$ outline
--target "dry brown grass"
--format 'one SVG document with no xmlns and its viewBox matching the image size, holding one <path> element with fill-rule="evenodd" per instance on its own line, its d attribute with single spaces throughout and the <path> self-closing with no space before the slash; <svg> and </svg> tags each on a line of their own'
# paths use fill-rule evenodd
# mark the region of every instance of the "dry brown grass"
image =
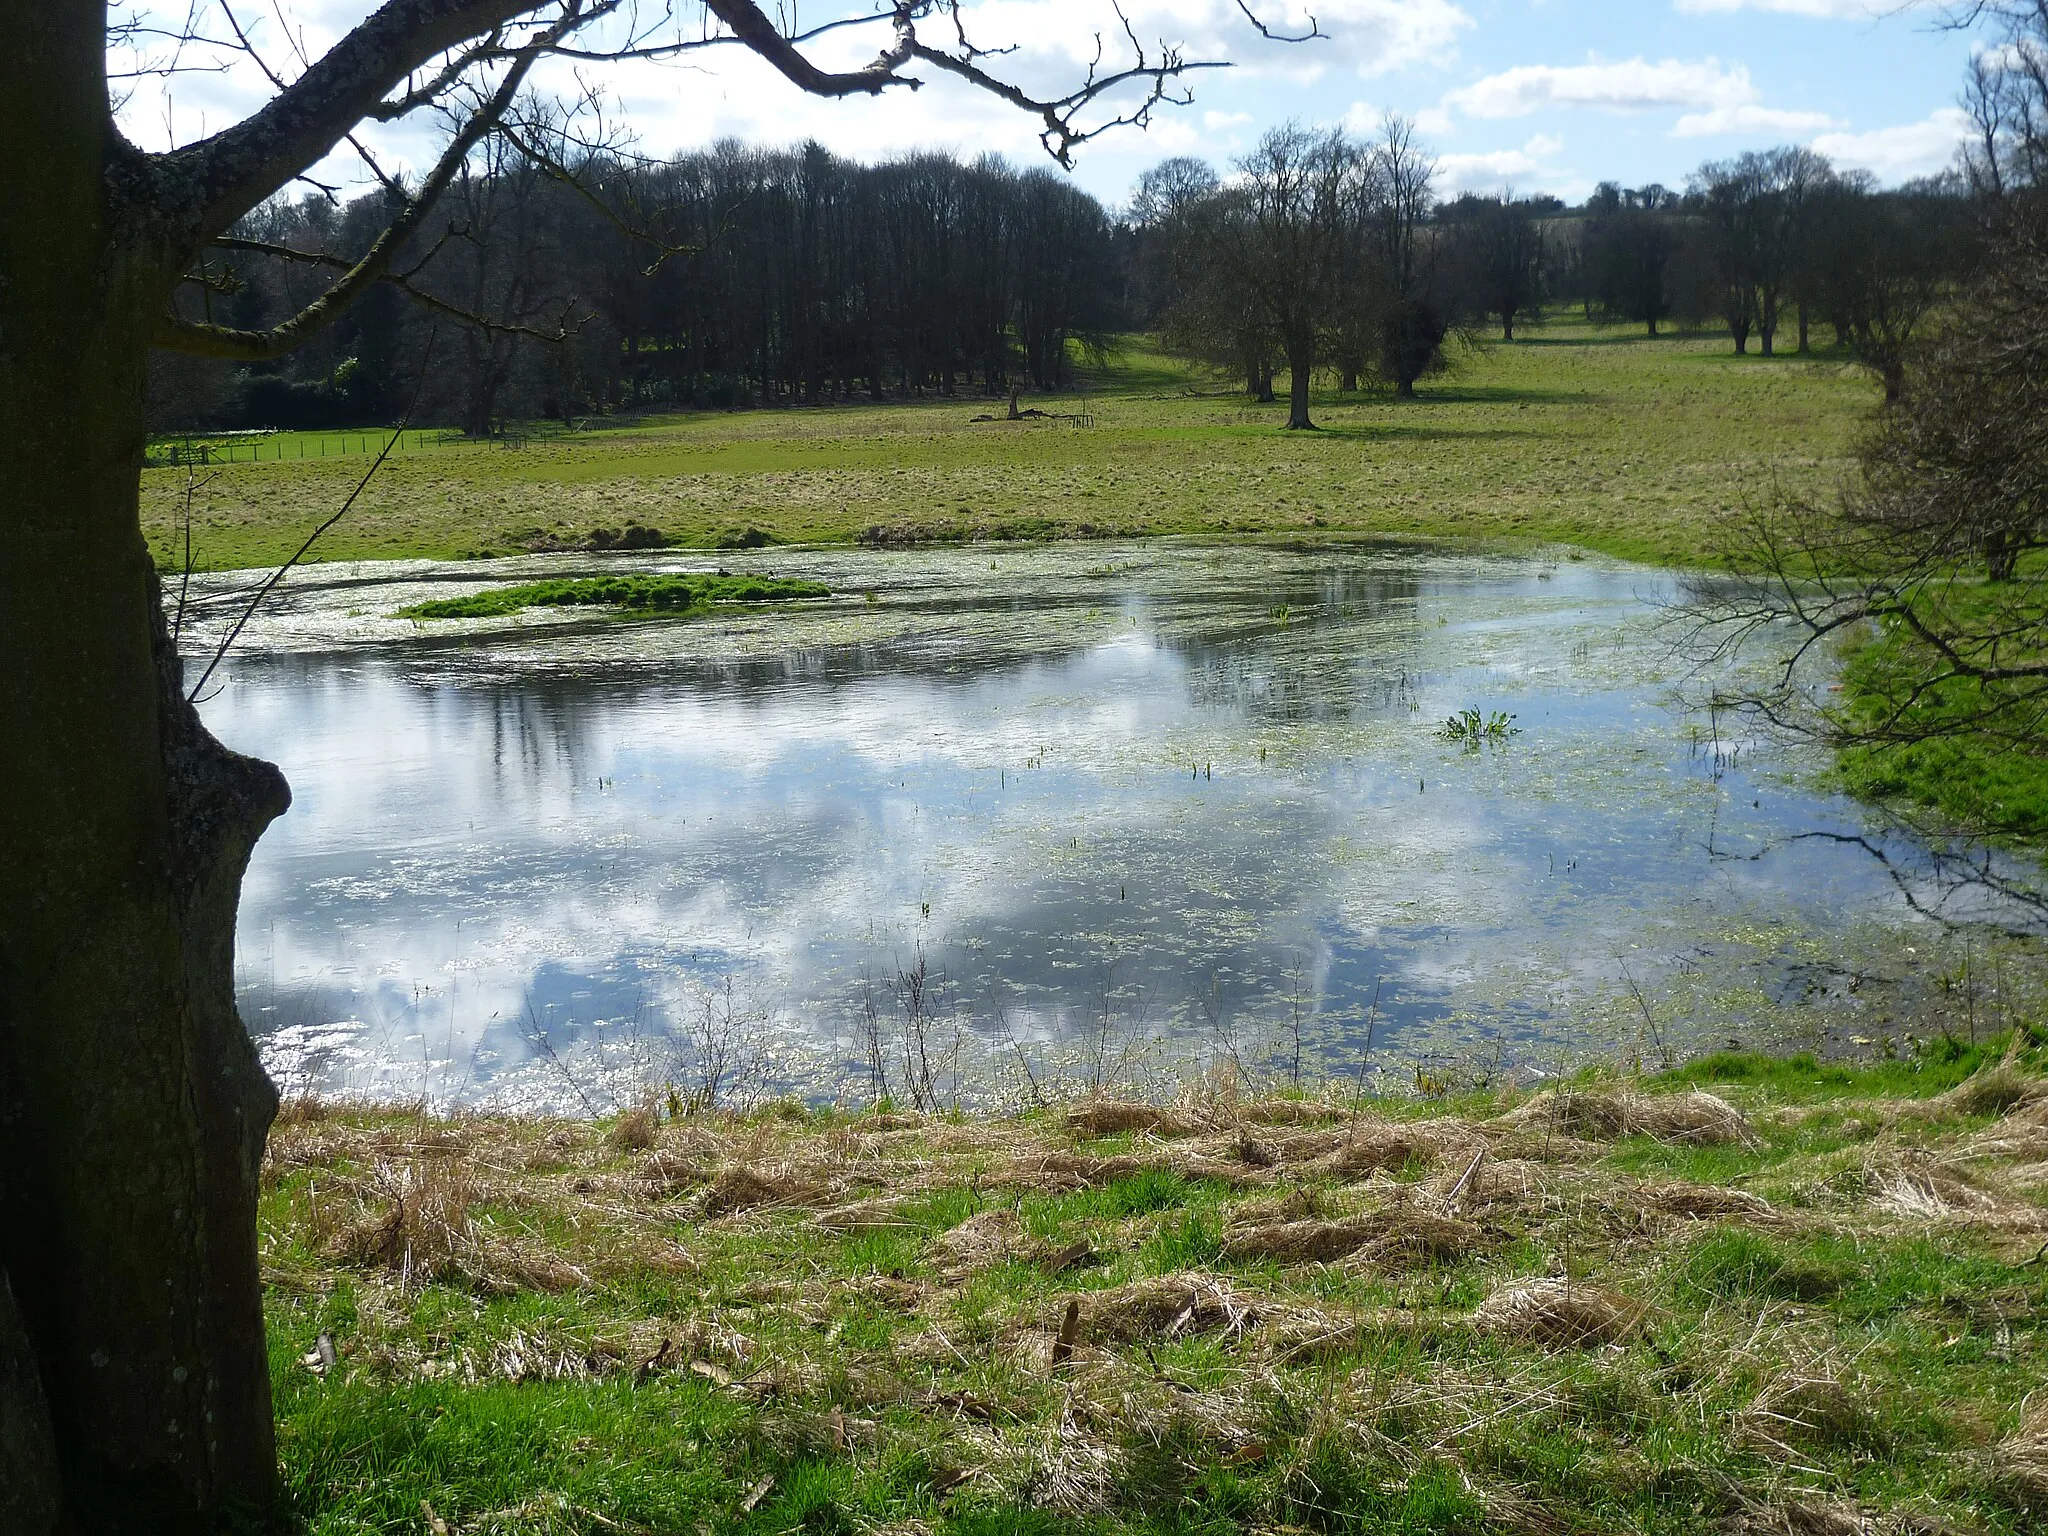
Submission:
<svg viewBox="0 0 2048 1536">
<path fill-rule="evenodd" d="M 1662 1213 L 1692 1219 L 1736 1218 L 1764 1222 L 1774 1220 L 1777 1214 L 1767 1200 L 1746 1191 L 1729 1187 L 1685 1182 L 1670 1182 L 1642 1186 L 1638 1192 L 1645 1204 Z"/>
<path fill-rule="evenodd" d="M 1986 1215 L 2000 1209 L 2001 1202 L 1958 1169 L 1941 1164 L 1929 1156 L 1910 1154 L 1866 1169 L 1865 1179 L 1873 1206 L 1889 1214 L 1919 1220 L 1938 1220 Z"/>
<path fill-rule="evenodd" d="M 606 1134 L 606 1144 L 616 1151 L 644 1152 L 650 1150 L 656 1143 L 659 1122 L 657 1110 L 647 1106 L 640 1106 L 621 1114 Z"/>
<path fill-rule="evenodd" d="M 1976 1074 L 1930 1102 L 1930 1106 L 1940 1110 L 1974 1116 L 2006 1114 L 2014 1110 L 2048 1102 L 2048 1080 L 2022 1072 L 2010 1062 L 2002 1062 Z"/>
<path fill-rule="evenodd" d="M 1484 1231 L 1473 1223 L 1410 1203 L 1398 1203 L 1361 1215 L 1336 1220 L 1298 1219 L 1235 1225 L 1224 1236 L 1224 1254 L 1232 1260 L 1272 1260 L 1285 1264 L 1327 1262 L 1343 1259 L 1386 1265 L 1460 1260 L 1482 1251 L 1491 1244 Z"/>
<path fill-rule="evenodd" d="M 812 1168 L 793 1164 L 754 1166 L 737 1164 L 719 1168 L 698 1200 L 703 1214 L 714 1217 L 769 1208 L 789 1208 L 816 1205 L 828 1200 L 839 1190 L 833 1181 Z"/>
<path fill-rule="evenodd" d="M 1350 1118 L 1350 1112 L 1329 1101 L 1317 1099 L 1257 1099 L 1236 1105 L 1235 1118 L 1248 1124 L 1268 1126 L 1323 1124 Z"/>
<path fill-rule="evenodd" d="M 1019 1217 L 1010 1209 L 994 1209 L 978 1213 L 939 1235 L 934 1241 L 935 1246 L 948 1262 L 948 1268 L 957 1273 L 966 1273 L 1027 1256 L 1035 1250 L 1036 1240 L 1028 1236 Z"/>
<path fill-rule="evenodd" d="M 1870 1208 L 1899 1221 L 1971 1228 L 2005 1242 L 2031 1243 L 2048 1231 L 2048 1210 L 2008 1186 L 2011 1176 L 1996 1180 L 1988 1173 L 1973 1173 L 1921 1151 L 1868 1165 L 1862 1175 Z"/>
<path fill-rule="evenodd" d="M 1101 1158 L 1054 1147 L 1016 1152 L 987 1176 L 991 1186 L 1031 1190 L 1069 1191 L 1103 1187 L 1129 1177 L 1149 1172 L 1171 1172 L 1190 1179 L 1211 1179 L 1234 1186 L 1272 1182 L 1269 1171 L 1205 1154 L 1192 1146 L 1162 1147 L 1157 1154 L 1120 1154 Z"/>
<path fill-rule="evenodd" d="M 627 1382 L 713 1393 L 747 1424 L 753 1450 L 874 1465 L 913 1455 L 955 1487 L 1080 1519 L 1131 1520 L 1135 1479 L 1175 1489 L 1227 1458 L 1251 1486 L 1301 1489 L 1306 1446 L 1343 1446 L 1391 1489 L 1429 1468 L 1459 1476 L 1488 1536 L 1610 1528 L 1588 1511 L 1504 1478 L 1498 1458 L 1527 1435 L 1584 1434 L 1605 1475 L 1625 1483 L 1641 1469 L 1626 1422 L 1709 1437 L 1728 1480 L 1687 1527 L 1794 1536 L 1907 1536 L 1906 1517 L 1847 1504 L 1839 1470 L 1926 1448 L 1891 1343 L 1844 1319 L 1832 1298 L 1793 1303 L 1731 1285 L 1695 1310 L 1693 1256 L 1711 1223 L 1765 1226 L 1774 1252 L 1846 1236 L 1893 1248 L 1939 1222 L 1942 1249 L 2007 1256 L 2006 1231 L 2040 1218 L 2008 1157 L 2048 1104 L 2022 1100 L 1991 1128 L 1949 1112 L 1894 1115 L 1873 1145 L 1828 1139 L 1832 1125 L 1770 1120 L 1771 1156 L 1741 1158 L 1725 1184 L 1641 1173 L 1717 1166 L 1686 1148 L 1744 1142 L 1751 1129 L 1721 1099 L 1681 1095 L 1668 1104 L 1624 1086 L 1538 1099 L 1502 1114 L 1337 1115 L 1326 1106 L 1184 1099 L 1169 1112 L 1109 1099 L 1020 1120 L 654 1118 L 635 1130 L 566 1122 L 429 1118 L 331 1106 L 296 1108 L 273 1146 L 266 1234 L 274 1308 L 309 1320 L 345 1270 L 355 1304 L 337 1370 L 356 1382 Z M 2012 1391 L 2010 1363 L 1947 1455 L 1975 1497 L 2048 1511 L 2048 1416 L 2036 1415 L 1993 1448 Z M 2019 1279 L 1980 1308 L 2016 1359 L 2032 1344 Z M 1116 1156 L 1089 1155 L 1075 1136 L 1132 1135 Z M 1183 1175 L 1099 1198 L 1090 1191 L 1158 1171 Z M 475 1295 L 428 1306 L 417 1289 L 432 1280 Z M 579 1297 L 496 1304 L 505 1292 L 567 1290 Z M 1651 1295 L 1687 1326 L 1649 1330 Z M 1671 1153 L 1613 1140 L 1642 1134 L 1671 1142 Z M 1520 1279 L 1531 1262 L 1575 1279 Z M 934 1212 L 974 1212 L 944 1231 Z"/>
<path fill-rule="evenodd" d="M 310 1237 L 329 1259 L 343 1267 L 392 1273 L 403 1285 L 450 1282 L 486 1291 L 563 1290 L 590 1283 L 588 1274 L 542 1244 L 510 1238 L 487 1229 L 473 1214 L 485 1193 L 469 1166 L 456 1158 L 441 1156 L 381 1163 L 367 1177 L 342 1179 L 324 1189 L 314 1186 Z"/>
<path fill-rule="evenodd" d="M 2017 1505 L 2036 1518 L 2048 1519 L 2048 1404 L 2039 1404 L 2025 1415 L 2017 1428 L 1997 1444 L 1992 1460 L 1995 1478 L 2001 1491 Z"/>
<path fill-rule="evenodd" d="M 1513 1111 L 1487 1124 L 1491 1127 L 1531 1131 L 1553 1131 L 1595 1142 L 1610 1141 L 1629 1135 L 1644 1135 L 1666 1142 L 1690 1145 L 1757 1144 L 1756 1134 L 1742 1113 L 1724 1099 L 1700 1090 L 1670 1095 L 1648 1095 L 1630 1088 L 1547 1090 Z"/>
<path fill-rule="evenodd" d="M 1967 1156 L 2041 1160 L 2048 1160 L 2048 1100 L 2039 1100 L 2016 1108 L 1964 1144 L 1964 1150 Z"/>
<path fill-rule="evenodd" d="M 661 1151 L 648 1158 L 640 1167 L 640 1180 L 646 1193 L 655 1198 L 667 1197 L 688 1192 L 710 1183 L 715 1176 L 711 1168 L 679 1152 Z"/>
<path fill-rule="evenodd" d="M 1882 1417 L 1852 1372 L 1827 1354 L 1816 1354 L 1794 1364 L 1773 1367 L 1741 1418 L 1748 1437 L 1777 1459 L 1795 1460 L 1801 1452 L 1844 1446 L 1870 1446 L 1882 1437 Z"/>
<path fill-rule="evenodd" d="M 1184 1272 L 1140 1280 L 1081 1298 L 1081 1338 L 1095 1344 L 1157 1342 L 1185 1336 L 1212 1334 L 1242 1335 L 1260 1324 L 1260 1303 L 1222 1278 L 1199 1272 Z"/>
<path fill-rule="evenodd" d="M 1492 1293 L 1473 1314 L 1477 1326 L 1510 1342 L 1548 1349 L 1577 1348 L 1620 1343 L 1643 1332 L 1649 1313 L 1648 1306 L 1602 1286 L 1557 1279 L 1516 1282 Z"/>
<path fill-rule="evenodd" d="M 980 1212 L 933 1238 L 933 1246 L 941 1262 L 940 1277 L 953 1284 L 981 1270 L 1000 1264 L 1023 1263 L 1035 1265 L 1050 1273 L 1058 1273 L 1089 1262 L 1095 1255 L 1086 1240 L 1055 1245 L 1028 1233 L 1014 1210 L 1000 1208 Z"/>
<path fill-rule="evenodd" d="M 1094 1099 L 1070 1107 L 1065 1114 L 1066 1127 L 1071 1133 L 1085 1137 L 1100 1137 L 1135 1131 L 1162 1137 L 1176 1137 L 1196 1134 L 1208 1128 L 1204 1122 L 1192 1114 L 1143 1102 Z"/>
<path fill-rule="evenodd" d="M 1465 1122 L 1449 1119 L 1431 1122 L 1360 1121 L 1327 1142 L 1326 1149 L 1307 1158 L 1306 1172 L 1344 1182 L 1379 1172 L 1431 1165 L 1468 1152 L 1480 1143 L 1476 1134 Z M 1304 1137 L 1289 1148 L 1290 1160 L 1298 1160 L 1309 1144 Z"/>
<path fill-rule="evenodd" d="M 1755 1503 L 1722 1521 L 1720 1527 L 1725 1536 L 1889 1536 L 1889 1532 L 1905 1528 L 1881 1522 L 1854 1505 L 1795 1500 Z"/>
</svg>

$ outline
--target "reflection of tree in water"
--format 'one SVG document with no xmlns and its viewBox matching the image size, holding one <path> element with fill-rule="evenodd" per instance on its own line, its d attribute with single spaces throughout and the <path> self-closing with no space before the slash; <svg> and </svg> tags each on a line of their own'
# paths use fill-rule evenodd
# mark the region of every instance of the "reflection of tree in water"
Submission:
<svg viewBox="0 0 2048 1536">
<path fill-rule="evenodd" d="M 501 772 L 515 763 L 536 778 L 590 759 L 594 729 L 622 703 L 651 704 L 666 696 L 716 702 L 770 701 L 788 687 L 849 685 L 883 677 L 960 691 L 1034 666 L 1066 662 L 1101 645 L 1107 636 L 1078 625 L 1050 626 L 1006 638 L 1001 628 L 976 627 L 969 642 L 913 624 L 888 639 L 800 646 L 768 656 L 736 658 L 633 658 L 541 664 L 560 635 L 535 637 L 530 670 L 495 654 L 475 670 L 464 664 L 474 638 L 431 637 L 382 648 L 396 677 L 431 698 L 452 693 L 490 701 L 493 763 Z M 1410 572 L 1322 564 L 1184 591 L 1173 584 L 1174 570 L 1123 589 L 1155 645 L 1186 663 L 1190 701 L 1200 707 L 1233 706 L 1263 720 L 1331 719 L 1388 707 L 1412 684 L 1419 647 L 1416 608 L 1425 583 Z M 936 623 L 1002 608 L 984 597 L 938 597 L 909 604 Z M 338 666 L 332 658 L 294 656 L 244 662 L 245 672 L 272 668 L 303 683 Z M 1032 612 L 1099 612 L 1106 593 L 1084 589 L 1032 596 Z M 1327 627 L 1334 623 L 1371 634 L 1370 647 L 1333 657 Z"/>
<path fill-rule="evenodd" d="M 1307 572 L 1262 588 L 1255 600 L 1239 599 L 1233 607 L 1254 609 L 1227 628 L 1213 625 L 1207 633 L 1166 637 L 1161 642 L 1187 663 L 1189 700 L 1200 708 L 1240 708 L 1254 724 L 1346 719 L 1361 713 L 1381 713 L 1400 701 L 1419 669 L 1420 639 L 1417 611 L 1425 583 L 1411 573 L 1342 566 Z"/>
<path fill-rule="evenodd" d="M 1914 911 L 1949 928 L 1981 928 L 2015 940 L 2048 937 L 2048 873 L 2038 861 L 1994 846 L 1990 841 L 1929 824 L 1899 809 L 1887 808 L 1874 813 L 1875 826 L 1868 832 L 1848 833 L 1819 830 L 1796 834 L 1793 840 L 1826 841 L 1861 849 L 1884 870 L 1904 902 Z"/>
</svg>

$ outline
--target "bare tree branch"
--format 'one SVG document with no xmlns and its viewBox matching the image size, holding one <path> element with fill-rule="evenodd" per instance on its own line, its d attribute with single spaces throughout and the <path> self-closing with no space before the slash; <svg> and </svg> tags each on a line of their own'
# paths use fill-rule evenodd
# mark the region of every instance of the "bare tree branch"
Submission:
<svg viewBox="0 0 2048 1536">
<path fill-rule="evenodd" d="M 267 104 L 237 125 L 191 145 L 147 159 L 158 192 L 176 212 L 179 237 L 194 250 L 323 158 L 361 121 L 376 114 L 387 93 L 447 51 L 514 20 L 550 8 L 533 0 L 388 0 Z M 587 21 L 589 9 L 579 0 L 565 0 L 562 22 Z"/>
<path fill-rule="evenodd" d="M 499 334 L 523 336 L 552 344 L 563 340 L 573 332 L 566 306 L 562 322 L 553 330 L 503 321 L 455 304 L 418 285 L 413 279 L 431 258 L 431 252 L 404 271 L 385 271 L 376 280 L 399 290 L 421 306 L 478 330 Z M 355 264 L 345 257 L 329 252 L 311 252 L 267 241 L 236 237 L 223 237 L 214 242 L 214 247 L 345 272 L 354 270 Z M 221 355 L 200 349 L 200 355 Z M 263 335 L 269 333 L 233 333 L 239 335 Z M 439 250 L 443 242 L 437 242 L 434 249 Z"/>
<path fill-rule="evenodd" d="M 807 93 L 829 98 L 861 94 L 875 95 L 893 84 L 915 89 L 921 83 L 896 73 L 916 50 L 914 23 L 919 0 L 899 0 L 891 16 L 896 40 L 865 67 L 848 73 L 829 73 L 812 64 L 751 0 L 704 0 L 707 9 L 729 28 L 737 40 L 755 52 Z"/>
<path fill-rule="evenodd" d="M 238 361 L 264 361 L 286 354 L 313 333 L 336 320 L 361 293 L 383 279 L 401 246 L 415 231 L 476 146 L 510 107 L 539 53 L 531 45 L 516 55 L 494 93 L 465 120 L 420 189 L 361 258 L 321 297 L 278 326 L 257 332 L 192 321 L 168 311 L 160 320 L 154 343 L 173 350 Z M 569 12 L 556 26 L 563 30 L 575 24 L 575 12 Z"/>
</svg>

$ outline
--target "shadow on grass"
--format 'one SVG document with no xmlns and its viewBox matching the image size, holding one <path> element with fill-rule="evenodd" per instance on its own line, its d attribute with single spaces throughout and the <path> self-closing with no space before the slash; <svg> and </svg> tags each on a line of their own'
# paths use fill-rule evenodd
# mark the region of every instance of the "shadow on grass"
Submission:
<svg viewBox="0 0 2048 1536">
<path fill-rule="evenodd" d="M 1490 347 L 1596 348 L 1665 344 L 1678 341 L 1693 341 L 1710 338 L 1712 333 L 1664 332 L 1654 337 L 1641 332 L 1569 336 L 1541 334 L 1517 337 L 1513 343 L 1503 342 L 1499 337 L 1489 338 L 1483 345 Z"/>
<path fill-rule="evenodd" d="M 1537 405 L 1607 405 L 1612 396 L 1588 390 L 1532 388 L 1507 385 L 1466 385 L 1448 383 L 1434 387 L 1422 386 L 1413 401 L 1385 400 L 1388 407 L 1403 407 L 1456 404 Z"/>
<path fill-rule="evenodd" d="M 1534 427 L 1496 426 L 1464 426 L 1375 417 L 1364 420 L 1328 420 L 1318 422 L 1316 430 L 1307 432 L 1287 432 L 1277 422 L 1270 427 L 1262 423 L 1246 423 L 1241 431 L 1305 442 L 1354 441 L 1363 443 L 1399 441 L 1431 442 L 1446 441 L 1476 442 L 1522 440 L 1539 434 Z"/>
</svg>

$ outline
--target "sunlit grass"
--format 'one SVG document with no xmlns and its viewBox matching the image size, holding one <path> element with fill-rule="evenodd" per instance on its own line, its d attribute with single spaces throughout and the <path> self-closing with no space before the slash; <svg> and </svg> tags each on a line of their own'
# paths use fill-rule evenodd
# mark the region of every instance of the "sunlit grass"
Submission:
<svg viewBox="0 0 2048 1536">
<path fill-rule="evenodd" d="M 1727 1054 L 1642 1084 L 1585 1078 L 1569 1094 L 1635 1107 L 1643 1123 L 1718 1125 L 1702 1143 L 1587 1134 L 1612 1117 L 1494 1094 L 1449 1105 L 1275 1103 L 1191 1094 L 1168 1130 L 1094 1138 L 1053 1112 L 1011 1120 L 705 1114 L 612 1133 L 601 1125 L 295 1105 L 272 1141 L 262 1219 L 281 1445 L 292 1506 L 313 1533 L 419 1529 L 433 1518 L 460 1532 L 1136 1532 L 1630 1530 L 1705 1536 L 1746 1518 L 1780 1530 L 1895 1517 L 2008 1536 L 2030 1528 L 2026 1469 L 2004 1448 L 2048 1379 L 2040 1333 L 2048 1276 L 2033 1259 L 2048 1227 L 2032 1174 L 2048 1151 L 2048 1096 L 2033 1043 L 2004 1039 L 1922 1060 L 1851 1067 Z M 1232 1256 L 1232 1235 L 1288 1222 L 1424 1219 L 1465 1235 L 1433 1258 L 1397 1245 L 1308 1264 Z M 1489 1325 L 1494 1300 L 1559 1281 L 1640 1309 L 1612 1343 L 1549 1342 Z M 1344 1175 L 1331 1150 L 1398 1133 L 1418 1146 L 1401 1177 Z M 1709 1122 L 1676 1110 L 1702 1080 L 1730 1098 Z"/>
<path fill-rule="evenodd" d="M 1046 421 L 973 423 L 987 403 L 977 398 L 648 418 L 636 425 L 533 438 L 524 448 L 432 446 L 395 455 L 316 552 L 322 559 L 453 558 L 580 542 L 599 530 L 639 523 L 685 546 L 714 548 L 761 537 L 783 542 L 1116 535 L 1375 534 L 1569 542 L 1632 558 L 1699 563 L 1718 556 L 1717 519 L 1778 488 L 1820 488 L 1837 475 L 1874 391 L 1840 356 L 1734 358 L 1720 337 L 1653 342 L 1559 316 L 1528 341 L 1468 350 L 1414 402 L 1323 392 L 1317 405 L 1321 434 L 1282 432 L 1285 406 L 1258 406 L 1135 338 L 1086 384 L 1092 429 Z M 276 562 L 348 494 L 367 459 L 298 457 L 218 466 L 192 499 L 192 557 L 200 569 Z M 144 473 L 144 530 L 160 566 L 181 566 L 186 471 L 167 467 Z"/>
</svg>

